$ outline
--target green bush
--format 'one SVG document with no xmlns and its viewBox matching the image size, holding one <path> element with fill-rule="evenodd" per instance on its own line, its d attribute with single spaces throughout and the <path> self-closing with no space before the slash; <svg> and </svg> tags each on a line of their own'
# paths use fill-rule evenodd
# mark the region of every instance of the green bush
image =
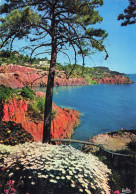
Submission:
<svg viewBox="0 0 136 194">
<path fill-rule="evenodd" d="M 38 119 L 42 120 L 44 119 L 44 115 L 45 101 L 43 98 L 39 97 L 37 97 L 33 102 L 29 104 L 29 109 L 28 107 L 29 116 L 34 120 L 38 120 L 36 119 L 40 120 Z M 53 111 L 52 109 L 51 114 L 51 119 L 52 121 L 55 117 L 56 111 Z"/>
<path fill-rule="evenodd" d="M 56 113 L 57 112 L 52 110 L 51 113 L 51 119 L 52 121 L 55 117 Z"/>
<path fill-rule="evenodd" d="M 97 81 L 94 80 L 89 77 L 91 76 L 86 75 L 88 76 L 85 76 L 86 81 L 90 84 L 89 85 L 99 84 L 97 82 Z"/>
<path fill-rule="evenodd" d="M 44 109 L 45 103 L 43 98 L 39 97 L 37 97 L 33 102 L 29 104 L 29 108 L 28 113 L 29 111 L 29 116 L 34 119 L 38 119 L 43 120 L 44 116 Z"/>
<path fill-rule="evenodd" d="M 29 100 L 27 99 L 34 100 L 34 96 L 35 92 L 29 87 L 24 87 L 21 92 L 21 95 L 24 99 Z"/>
<path fill-rule="evenodd" d="M 8 99 L 14 96 L 12 95 L 17 93 L 16 92 L 16 91 L 9 87 L 3 86 L 5 85 L 0 85 L 0 101 L 3 101 Z"/>
<path fill-rule="evenodd" d="M 44 112 L 45 102 L 44 98 L 38 97 L 36 99 L 38 109 L 42 112 Z"/>
</svg>

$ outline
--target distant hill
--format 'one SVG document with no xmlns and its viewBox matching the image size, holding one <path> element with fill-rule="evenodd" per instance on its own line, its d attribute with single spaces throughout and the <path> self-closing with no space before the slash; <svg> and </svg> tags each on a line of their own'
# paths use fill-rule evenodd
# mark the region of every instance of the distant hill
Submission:
<svg viewBox="0 0 136 194">
<path fill-rule="evenodd" d="M 99 67 L 94 67 L 94 69 L 101 69 L 108 73 L 119 75 L 124 75 L 124 73 L 116 72 L 118 71 L 112 71 L 108 69 L 110 68 L 102 66 L 97 66 Z"/>
</svg>

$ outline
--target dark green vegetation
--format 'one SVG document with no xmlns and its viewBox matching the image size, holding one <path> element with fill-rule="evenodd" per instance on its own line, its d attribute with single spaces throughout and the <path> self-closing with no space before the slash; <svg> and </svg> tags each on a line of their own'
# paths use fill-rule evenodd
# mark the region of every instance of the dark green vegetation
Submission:
<svg viewBox="0 0 136 194">
<path fill-rule="evenodd" d="M 19 53 L 15 51 L 13 52 L 8 51 L 10 50 L 2 50 L 0 53 L 0 65 L 7 65 L 12 64 L 25 66 L 29 67 L 33 67 L 39 69 L 45 70 L 49 70 L 49 67 L 45 67 L 44 65 L 39 65 L 40 61 L 46 61 L 49 63 L 51 62 L 47 59 L 49 58 L 44 57 L 46 58 L 36 58 L 38 57 L 31 58 L 31 57 L 27 55 L 23 55 L 22 53 Z"/>
<path fill-rule="evenodd" d="M 39 63 L 39 59 L 35 58 L 33 58 L 31 59 L 28 55 L 24 56 L 23 54 L 18 54 L 20 53 L 13 51 L 15 52 L 11 52 L 8 50 L 2 50 L 0 54 L 0 64 L 4 63 L 5 64 L 9 64 L 13 63 L 11 64 L 21 65 L 25 65 L 25 63 L 34 64 L 35 64 Z"/>
<path fill-rule="evenodd" d="M 29 87 L 25 87 L 21 89 L 15 90 L 9 87 L 7 87 L 4 85 L 0 85 L 0 100 L 3 101 L 8 100 L 12 98 L 21 99 L 19 98 L 24 98 L 26 100 L 34 100 L 35 96 L 35 91 L 33 90 Z"/>
<path fill-rule="evenodd" d="M 8 99 L 14 98 L 18 99 L 23 98 L 26 100 L 34 100 L 35 96 L 35 91 L 33 90 L 29 87 L 25 87 L 20 90 L 21 89 L 15 90 L 9 87 L 7 87 L 4 85 L 0 85 L 0 100 L 3 101 L 10 100 Z"/>
<path fill-rule="evenodd" d="M 17 90 L 13 90 L 12 88 L 4 86 L 5 85 L 0 85 L 0 92 L 1 108 L 2 106 L 2 102 L 8 101 L 8 100 L 12 98 L 16 98 L 17 100 L 22 99 L 20 98 L 27 100 L 29 104 L 28 109 L 28 114 L 30 117 L 32 119 L 36 121 L 37 120 L 43 120 L 44 118 L 44 117 L 45 99 L 40 97 L 36 97 L 35 92 L 34 90 L 29 87 L 25 87 L 21 89 Z M 55 117 L 56 112 L 52 110 L 51 115 L 51 116 L 52 121 Z"/>
<path fill-rule="evenodd" d="M 35 92 L 29 87 L 25 87 L 23 88 L 22 89 L 22 90 L 20 94 L 23 98 L 27 100 L 27 99 L 34 100 L 35 94 Z"/>
<path fill-rule="evenodd" d="M 129 25 L 134 24 L 136 23 L 136 0 L 127 0 L 129 1 L 129 5 L 128 6 L 124 11 L 124 13 L 119 15 L 118 18 L 118 20 L 123 20 L 121 24 L 121 26 L 125 26 Z"/>
<path fill-rule="evenodd" d="M 28 114 L 32 119 L 36 121 L 37 120 L 42 120 L 44 119 L 44 115 L 45 101 L 43 98 L 39 97 L 38 97 L 33 100 L 35 101 L 31 101 L 33 102 L 29 104 L 28 110 Z M 51 115 L 51 119 L 52 121 L 55 117 L 56 112 L 52 110 Z"/>
<path fill-rule="evenodd" d="M 59 71 L 64 71 L 68 77 L 69 73 L 70 74 L 70 77 L 85 77 L 89 82 L 89 78 L 90 80 L 92 79 L 90 78 L 95 78 L 99 79 L 107 77 L 114 77 L 114 75 L 122 75 L 121 73 L 114 71 L 110 71 L 109 68 L 105 67 L 84 67 L 84 74 L 83 71 L 83 66 L 76 64 L 75 68 L 74 65 L 65 65 L 65 66 L 59 63 L 56 64 L 56 69 L 61 70 Z M 93 80 L 96 84 L 97 82 L 94 81 L 93 79 L 92 82 Z M 71 71 L 72 69 L 73 69 L 72 73 Z M 70 73 L 71 72 L 71 74 Z"/>
<path fill-rule="evenodd" d="M 30 142 L 28 141 L 32 142 L 33 140 L 33 138 L 30 133 L 29 133 L 24 129 L 22 128 L 21 124 L 16 124 L 16 123 L 12 121 L 7 121 L 9 122 L 2 121 L 4 122 L 0 122 L 0 142 L 1 144 L 10 145 L 15 145 L 21 143 Z"/>
<path fill-rule="evenodd" d="M 112 175 L 110 185 L 110 187 L 113 191 L 118 190 L 122 191 L 122 188 L 128 188 L 134 193 L 136 192 L 135 181 L 135 173 L 136 165 L 135 161 L 136 153 L 136 141 L 131 141 L 131 142 L 127 144 L 127 148 L 122 150 L 116 151 L 116 153 L 118 153 L 127 155 L 129 156 L 123 156 L 113 155 L 104 151 L 105 150 L 100 149 L 96 149 L 96 147 L 92 146 L 89 149 L 89 146 L 86 146 L 82 149 L 86 152 L 90 152 L 98 157 L 102 162 L 108 166 L 108 168 L 112 170 Z M 120 131 L 110 132 L 109 134 L 114 136 L 116 134 L 121 135 L 125 132 L 130 132 L 136 134 L 136 130 L 123 130 L 125 131 Z"/>
<path fill-rule="evenodd" d="M 4 101 L 11 98 L 17 94 L 17 92 L 11 88 L 9 87 L 3 86 L 5 85 L 0 85 L 0 101 Z"/>
<path fill-rule="evenodd" d="M 32 102 L 34 103 L 30 103 L 28 109 L 28 114 L 32 119 L 37 120 L 43 120 L 44 114 L 44 112 L 45 100 L 40 97 L 38 97 Z"/>
</svg>

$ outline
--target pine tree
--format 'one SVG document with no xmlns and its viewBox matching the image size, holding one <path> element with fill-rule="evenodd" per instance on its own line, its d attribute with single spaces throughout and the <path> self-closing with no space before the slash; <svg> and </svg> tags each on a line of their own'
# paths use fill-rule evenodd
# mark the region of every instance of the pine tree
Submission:
<svg viewBox="0 0 136 194">
<path fill-rule="evenodd" d="M 88 51 L 88 53 L 93 49 L 106 52 L 106 59 L 108 56 L 107 52 L 103 44 L 104 39 L 107 37 L 107 33 L 103 30 L 94 28 L 95 24 L 102 21 L 102 17 L 99 16 L 99 12 L 97 10 L 98 7 L 103 5 L 103 0 L 21 0 L 6 0 L 6 3 L 1 6 L 1 13 L 3 14 L 3 18 L 1 20 L 1 47 L 4 47 L 7 43 L 7 41 L 10 46 L 11 51 L 15 39 L 21 39 L 25 37 L 29 40 L 30 46 L 25 47 L 25 49 L 32 49 L 31 56 L 42 48 L 44 48 L 44 53 L 50 53 L 51 56 L 50 63 L 46 93 L 45 109 L 44 116 L 43 142 L 50 142 L 51 115 L 52 105 L 53 88 L 54 84 L 55 70 L 57 55 L 62 52 L 67 56 L 66 49 L 72 49 L 75 56 L 75 66 L 78 54 L 82 55 L 84 60 L 84 51 Z"/>
<path fill-rule="evenodd" d="M 118 16 L 118 20 L 123 20 L 123 23 L 122 21 L 121 26 L 126 26 L 131 24 L 135 24 L 136 22 L 136 0 L 129 0 L 129 6 L 125 9 L 123 14 L 121 14 Z"/>
</svg>

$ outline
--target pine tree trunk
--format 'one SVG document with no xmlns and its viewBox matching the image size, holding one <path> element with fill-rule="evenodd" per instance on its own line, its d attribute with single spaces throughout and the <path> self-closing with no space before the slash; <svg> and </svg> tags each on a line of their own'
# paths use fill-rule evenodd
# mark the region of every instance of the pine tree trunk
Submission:
<svg viewBox="0 0 136 194">
<path fill-rule="evenodd" d="M 43 135 L 43 143 L 50 143 L 50 138 L 51 122 L 51 118 L 52 106 L 53 90 L 54 84 L 55 70 L 57 54 L 57 48 L 55 40 L 52 40 L 52 51 L 50 65 L 49 73 L 48 78 L 46 93 L 45 108 L 44 114 L 44 118 Z"/>
</svg>

